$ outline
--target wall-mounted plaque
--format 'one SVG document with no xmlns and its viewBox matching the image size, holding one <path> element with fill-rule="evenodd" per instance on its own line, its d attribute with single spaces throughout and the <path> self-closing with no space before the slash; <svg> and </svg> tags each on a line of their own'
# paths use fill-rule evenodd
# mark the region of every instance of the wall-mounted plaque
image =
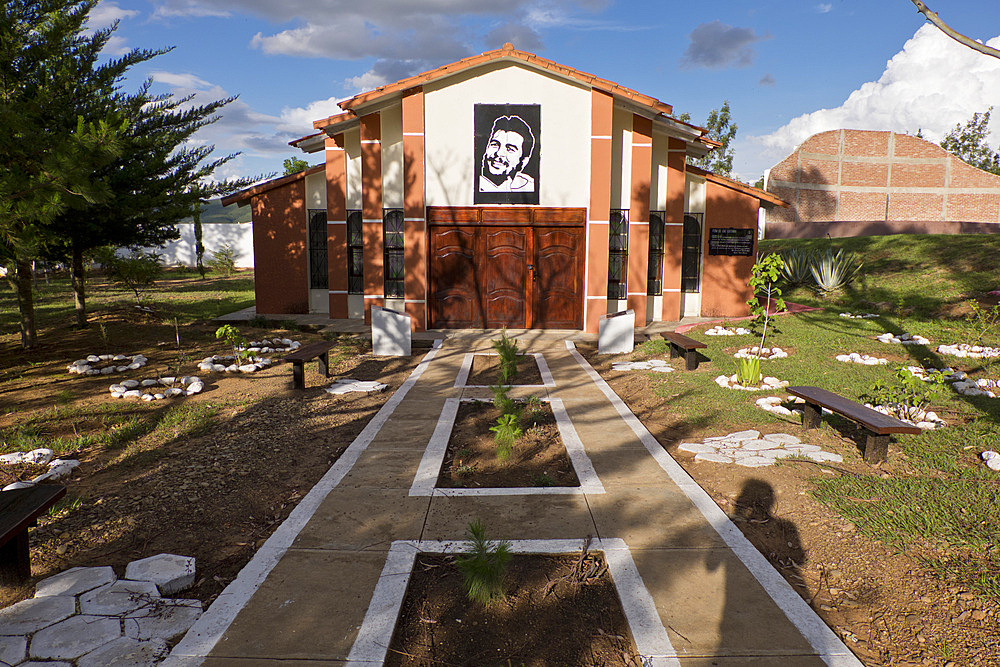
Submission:
<svg viewBox="0 0 1000 667">
<path fill-rule="evenodd" d="M 540 154 L 540 105 L 518 104 L 475 104 L 474 109 L 474 153 L 476 157 L 475 170 L 475 203 L 520 204 L 538 204 L 540 188 L 539 158 Z"/>
<path fill-rule="evenodd" d="M 709 255 L 752 256 L 754 247 L 754 240 L 757 230 L 753 229 L 729 228 L 710 228 L 708 243 Z"/>
</svg>

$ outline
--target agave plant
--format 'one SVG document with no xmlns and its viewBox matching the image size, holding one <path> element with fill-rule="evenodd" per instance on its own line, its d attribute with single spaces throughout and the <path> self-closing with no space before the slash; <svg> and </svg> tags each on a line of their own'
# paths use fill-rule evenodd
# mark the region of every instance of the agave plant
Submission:
<svg viewBox="0 0 1000 667">
<path fill-rule="evenodd" d="M 784 263 L 782 270 L 782 276 L 789 286 L 796 286 L 804 284 L 810 281 L 811 277 L 811 267 L 814 262 L 814 254 L 810 251 L 797 248 L 792 248 L 781 255 Z"/>
<path fill-rule="evenodd" d="M 816 255 L 810 269 L 816 283 L 817 288 L 821 291 L 828 292 L 838 289 L 848 284 L 856 277 L 862 266 L 853 253 L 845 253 L 843 249 L 839 249 L 835 252 L 828 247 L 824 253 Z"/>
</svg>

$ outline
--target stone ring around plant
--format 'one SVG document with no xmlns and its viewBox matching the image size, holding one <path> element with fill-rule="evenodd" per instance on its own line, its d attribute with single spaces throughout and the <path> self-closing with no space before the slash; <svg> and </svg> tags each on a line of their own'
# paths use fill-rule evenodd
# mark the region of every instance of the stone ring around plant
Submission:
<svg viewBox="0 0 1000 667">
<path fill-rule="evenodd" d="M 135 398 L 147 401 L 159 400 L 200 393 L 205 388 L 202 380 L 196 376 L 184 376 L 179 378 L 175 377 L 165 377 L 156 379 L 134 380 L 126 380 L 119 384 L 111 385 L 110 392 L 113 398 Z"/>
<path fill-rule="evenodd" d="M 83 359 L 75 361 L 66 368 L 70 374 L 78 374 L 91 376 L 96 375 L 104 375 L 138 369 L 146 365 L 148 360 L 144 355 L 140 354 L 135 355 L 111 354 L 96 355 L 92 354 Z M 109 365 L 98 367 L 103 363 L 107 363 Z"/>
</svg>

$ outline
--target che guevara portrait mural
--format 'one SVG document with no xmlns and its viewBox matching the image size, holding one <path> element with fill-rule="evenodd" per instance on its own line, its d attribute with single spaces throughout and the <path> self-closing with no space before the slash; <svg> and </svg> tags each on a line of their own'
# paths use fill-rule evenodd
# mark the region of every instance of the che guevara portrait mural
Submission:
<svg viewBox="0 0 1000 667">
<path fill-rule="evenodd" d="M 540 105 L 510 104 L 475 104 L 474 115 L 476 170 L 474 203 L 479 204 L 539 204 Z"/>
</svg>

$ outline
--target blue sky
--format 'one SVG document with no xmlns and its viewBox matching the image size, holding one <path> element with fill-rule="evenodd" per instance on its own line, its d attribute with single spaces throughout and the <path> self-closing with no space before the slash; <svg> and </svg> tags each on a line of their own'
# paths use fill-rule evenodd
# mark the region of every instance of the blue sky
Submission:
<svg viewBox="0 0 1000 667">
<path fill-rule="evenodd" d="M 727 99 L 738 127 L 734 173 L 752 182 L 814 132 L 841 127 L 918 132 L 935 141 L 958 123 L 1000 101 L 1000 61 L 958 45 L 927 24 L 909 0 L 716 0 L 699 2 L 659 0 L 283 0 L 103 0 L 92 15 L 92 27 L 120 20 L 109 53 L 135 47 L 175 49 L 135 68 L 125 88 L 133 89 L 150 76 L 156 93 L 194 94 L 200 101 L 238 95 L 217 123 L 199 132 L 198 141 L 214 144 L 218 153 L 242 152 L 218 174 L 223 178 L 281 171 L 282 160 L 298 153 L 286 142 L 313 132 L 311 121 L 337 112 L 336 102 L 364 90 L 511 42 L 515 47 L 610 80 L 667 102 L 699 124 Z M 955 29 L 1000 48 L 1000 4 L 994 0 L 932 0 L 928 3 Z M 1000 144 L 1000 131 L 994 131 L 992 145 Z"/>
</svg>

